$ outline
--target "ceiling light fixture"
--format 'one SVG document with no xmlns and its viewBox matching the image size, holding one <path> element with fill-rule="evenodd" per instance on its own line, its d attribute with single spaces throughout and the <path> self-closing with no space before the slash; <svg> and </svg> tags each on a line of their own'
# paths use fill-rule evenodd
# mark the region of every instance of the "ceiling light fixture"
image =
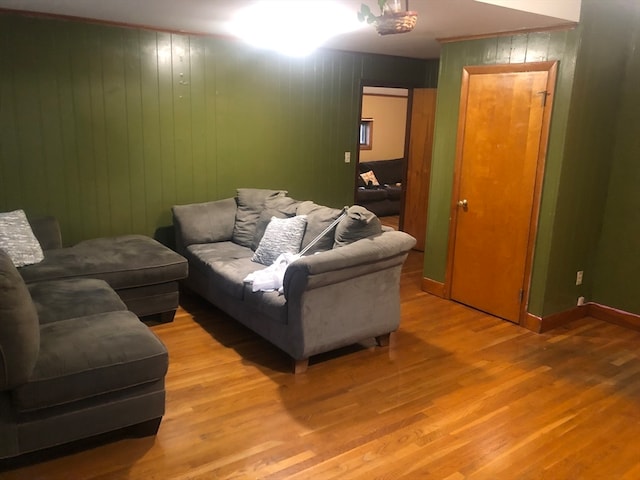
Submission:
<svg viewBox="0 0 640 480">
<path fill-rule="evenodd" d="M 294 0 L 273 0 L 254 3 L 236 13 L 226 27 L 230 33 L 259 48 L 274 50 L 290 56 L 303 56 L 307 55 L 333 37 L 359 29 L 361 25 L 353 15 L 353 11 L 338 2 L 315 0 L 306 1 Z"/>
<path fill-rule="evenodd" d="M 409 10 L 408 0 L 378 0 L 378 4 L 380 11 L 380 15 L 376 16 L 368 5 L 362 3 L 360 11 L 357 14 L 359 21 L 374 25 L 379 35 L 387 35 L 392 34 L 407 33 L 411 31 L 415 28 L 417 21 L 417 12 Z M 403 9 L 402 3 L 405 4 Z"/>
</svg>

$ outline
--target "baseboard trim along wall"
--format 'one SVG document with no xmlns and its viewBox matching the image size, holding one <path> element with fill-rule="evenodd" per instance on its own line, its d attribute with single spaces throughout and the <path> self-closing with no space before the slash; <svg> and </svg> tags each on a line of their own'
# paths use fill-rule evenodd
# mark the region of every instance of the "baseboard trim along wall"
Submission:
<svg viewBox="0 0 640 480">
<path fill-rule="evenodd" d="M 571 309 L 544 317 L 540 317 L 527 312 L 521 326 L 537 333 L 543 333 L 566 324 L 570 322 L 587 316 L 628 328 L 640 331 L 640 315 L 634 314 L 596 303 L 588 303 L 581 306 L 576 306 Z"/>
<path fill-rule="evenodd" d="M 635 330 L 640 331 L 640 315 L 624 311 L 596 303 L 590 302 L 583 305 L 573 307 L 573 308 L 544 317 L 540 317 L 530 313 L 526 312 L 524 318 L 519 324 L 524 328 L 537 333 L 543 333 L 567 324 L 573 321 L 587 316 Z M 441 298 L 447 298 L 445 294 L 445 284 L 426 277 L 422 277 L 421 288 L 424 292 L 432 294 Z"/>
<path fill-rule="evenodd" d="M 424 277 L 423 276 L 422 281 L 421 289 L 426 292 L 437 296 L 445 299 L 445 287 L 443 283 Z"/>
</svg>

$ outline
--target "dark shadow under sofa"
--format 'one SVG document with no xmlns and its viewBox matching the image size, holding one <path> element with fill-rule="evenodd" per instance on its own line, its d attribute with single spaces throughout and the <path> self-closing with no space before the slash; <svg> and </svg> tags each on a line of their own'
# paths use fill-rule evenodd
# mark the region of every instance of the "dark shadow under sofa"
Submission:
<svg viewBox="0 0 640 480">
<path fill-rule="evenodd" d="M 361 207 L 351 207 L 348 214 L 306 254 L 289 265 L 284 274 L 282 291 L 253 291 L 252 285 L 244 281 L 248 274 L 264 269 L 266 265 L 251 261 L 263 244 L 273 217 L 280 219 L 306 215 L 306 227 L 299 247 L 304 248 L 322 231 L 341 215 L 341 210 L 318 205 L 310 201 L 298 201 L 287 196 L 285 191 L 254 189 L 238 189 L 236 197 L 196 204 L 173 206 L 177 250 L 189 260 L 189 277 L 184 281 L 189 288 L 288 354 L 294 361 L 294 372 L 299 373 L 306 370 L 310 356 L 353 344 L 369 338 L 376 338 L 379 344 L 388 344 L 389 334 L 398 328 L 400 320 L 399 282 L 402 265 L 415 242 L 414 238 L 406 233 L 382 228 L 378 217 Z"/>
<path fill-rule="evenodd" d="M 386 160 L 362 162 L 358 164 L 357 188 L 355 198 L 355 203 L 364 207 L 380 217 L 385 216 L 399 215 L 403 196 L 403 183 L 405 164 L 404 158 Z M 365 179 L 372 178 L 368 172 L 372 172 L 378 185 L 368 183 Z"/>
</svg>

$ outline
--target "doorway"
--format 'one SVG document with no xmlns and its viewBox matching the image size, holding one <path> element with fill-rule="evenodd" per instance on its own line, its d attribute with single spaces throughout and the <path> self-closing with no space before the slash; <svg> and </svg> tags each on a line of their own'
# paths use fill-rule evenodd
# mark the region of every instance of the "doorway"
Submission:
<svg viewBox="0 0 640 480">
<path fill-rule="evenodd" d="M 404 199 L 406 168 L 406 152 L 410 90 L 406 88 L 374 86 L 363 86 L 361 93 L 361 115 L 359 137 L 359 149 L 356 168 L 355 203 L 363 206 L 377 215 L 383 224 L 398 229 L 402 228 L 402 215 Z"/>
<path fill-rule="evenodd" d="M 556 62 L 538 62 L 529 64 L 465 67 L 463 72 L 454 184 L 452 199 L 447 278 L 448 298 L 518 324 L 526 309 L 544 166 L 557 66 Z"/>
</svg>

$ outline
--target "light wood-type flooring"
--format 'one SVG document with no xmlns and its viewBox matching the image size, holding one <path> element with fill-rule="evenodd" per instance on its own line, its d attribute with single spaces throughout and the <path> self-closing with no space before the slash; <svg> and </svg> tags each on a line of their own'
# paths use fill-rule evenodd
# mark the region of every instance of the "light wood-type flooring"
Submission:
<svg viewBox="0 0 640 480">
<path fill-rule="evenodd" d="M 368 344 L 313 358 L 305 375 L 289 374 L 290 363 L 283 353 L 199 299 L 187 296 L 173 323 L 151 327 L 170 350 L 166 414 L 156 437 L 124 438 L 48 460 L 3 471 L 0 479 L 181 479 L 447 479 L 640 479 L 640 333 L 587 317 L 541 336 L 464 306 L 423 293 L 420 289 L 422 256 L 412 252 L 402 276 L 402 323 L 387 349 Z"/>
</svg>

